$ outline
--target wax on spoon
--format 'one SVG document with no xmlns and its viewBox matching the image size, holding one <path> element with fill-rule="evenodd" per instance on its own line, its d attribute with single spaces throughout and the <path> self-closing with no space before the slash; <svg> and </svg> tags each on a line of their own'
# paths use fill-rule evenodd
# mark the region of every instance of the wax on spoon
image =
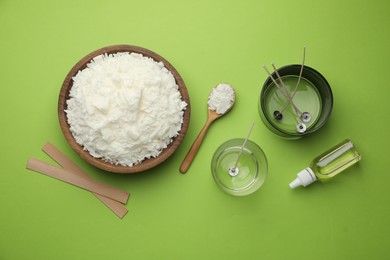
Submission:
<svg viewBox="0 0 390 260">
<path fill-rule="evenodd" d="M 208 129 L 213 122 L 217 119 L 221 117 L 231 110 L 235 102 L 235 92 L 233 88 L 228 84 L 222 83 L 214 87 L 209 96 L 208 101 L 208 118 L 204 126 L 198 135 L 187 154 L 180 167 L 180 172 L 185 173 L 187 172 L 206 134 Z"/>
</svg>

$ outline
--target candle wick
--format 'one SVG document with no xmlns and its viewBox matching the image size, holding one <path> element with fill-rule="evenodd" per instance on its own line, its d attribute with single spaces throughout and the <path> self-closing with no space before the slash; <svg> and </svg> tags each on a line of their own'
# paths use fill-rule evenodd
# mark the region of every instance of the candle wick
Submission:
<svg viewBox="0 0 390 260">
<path fill-rule="evenodd" d="M 295 94 L 294 92 L 294 94 L 290 96 L 290 94 L 285 86 L 283 81 L 277 69 L 273 63 L 272 62 L 272 66 L 282 86 L 281 86 L 280 90 L 282 91 L 282 89 L 284 90 L 286 94 L 285 96 L 288 97 L 288 101 L 286 105 L 281 109 L 280 113 L 284 113 L 282 112 L 287 108 L 290 103 L 295 111 L 296 115 L 298 115 L 299 118 L 302 114 L 302 113 L 298 108 L 293 102 L 293 97 Z M 298 123 L 300 122 L 298 119 Z M 299 80 L 298 81 L 299 83 Z"/>
<path fill-rule="evenodd" d="M 303 58 L 300 70 L 300 72 L 297 83 L 295 87 L 293 93 L 292 91 L 291 99 L 293 99 L 297 91 L 297 89 L 300 83 L 302 75 L 305 62 L 306 51 L 306 47 L 304 47 L 303 52 Z M 282 108 L 281 112 L 283 112 L 286 108 L 289 105 L 287 104 Z"/>
<path fill-rule="evenodd" d="M 282 86 L 279 85 L 272 75 L 268 70 L 265 65 L 263 67 L 264 69 L 276 86 L 284 96 L 287 100 L 287 102 L 282 108 L 279 112 L 281 113 L 290 105 L 291 105 L 295 113 L 295 118 L 297 122 L 297 130 L 299 126 L 299 128 L 298 132 L 304 132 L 306 131 L 306 127 L 303 122 L 302 118 L 306 112 L 301 112 L 298 107 L 297 107 L 293 101 L 293 99 L 296 93 L 301 80 L 305 62 L 306 52 L 306 47 L 304 47 L 303 50 L 303 58 L 297 83 L 294 89 L 291 94 L 291 96 L 285 85 L 277 69 L 273 63 L 272 66 L 277 77 L 281 85 Z M 305 128 L 301 128 L 302 125 Z"/>
<path fill-rule="evenodd" d="M 299 116 L 301 113 L 301 112 L 298 108 L 294 103 L 292 100 L 292 99 L 288 92 L 286 94 L 283 87 L 279 85 L 272 75 L 268 70 L 265 65 L 263 67 L 266 72 L 269 76 L 270 78 L 276 86 L 281 92 L 287 100 L 289 102 L 287 103 L 292 105 L 294 109 L 296 114 L 297 114 L 297 118 L 299 118 Z M 277 75 L 279 75 L 278 72 Z M 280 78 L 279 79 L 280 81 Z"/>
<path fill-rule="evenodd" d="M 243 144 L 240 149 L 240 151 L 237 158 L 236 162 L 233 168 L 231 168 L 229 172 L 231 171 L 234 174 L 237 170 L 238 172 L 237 166 L 240 158 L 242 154 L 244 148 L 246 144 L 253 129 L 254 125 L 255 122 L 253 121 L 249 131 Z"/>
</svg>

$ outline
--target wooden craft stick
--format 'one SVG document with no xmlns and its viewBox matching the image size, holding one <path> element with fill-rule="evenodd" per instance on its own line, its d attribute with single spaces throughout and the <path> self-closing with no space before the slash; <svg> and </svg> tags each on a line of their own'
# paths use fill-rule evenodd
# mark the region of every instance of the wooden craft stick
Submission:
<svg viewBox="0 0 390 260">
<path fill-rule="evenodd" d="M 48 141 L 42 148 L 43 151 L 53 159 L 60 165 L 65 169 L 71 171 L 76 174 L 90 177 L 85 173 L 72 161 L 60 151 L 52 144 Z"/>
<path fill-rule="evenodd" d="M 76 186 L 90 191 L 115 200 L 120 202 L 126 205 L 129 195 L 129 193 L 102 183 L 101 183 L 89 178 L 79 176 L 74 173 L 58 167 L 52 165 L 34 158 L 30 158 L 27 165 L 27 168 L 46 175 L 63 181 L 72 184 Z"/>
<path fill-rule="evenodd" d="M 52 144 L 49 142 L 41 149 L 47 154 L 66 170 L 70 171 L 78 175 L 90 178 L 91 177 L 84 172 L 71 160 L 64 154 L 59 150 Z M 128 210 L 124 205 L 117 201 L 103 196 L 99 194 L 92 192 L 93 195 L 97 198 L 115 213 L 119 218 L 123 218 L 127 214 Z"/>
</svg>

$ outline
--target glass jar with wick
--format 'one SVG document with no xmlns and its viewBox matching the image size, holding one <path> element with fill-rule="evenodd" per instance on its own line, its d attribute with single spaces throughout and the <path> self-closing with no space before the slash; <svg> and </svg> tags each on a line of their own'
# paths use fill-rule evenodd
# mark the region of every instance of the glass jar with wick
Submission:
<svg viewBox="0 0 390 260">
<path fill-rule="evenodd" d="M 265 66 L 264 68 L 269 76 L 263 86 L 260 97 L 259 106 L 259 113 L 264 124 L 274 133 L 284 138 L 291 139 L 297 139 L 315 132 L 321 128 L 327 121 L 331 113 L 333 105 L 333 97 L 331 89 L 326 79 L 317 71 L 309 67 L 304 65 L 304 58 L 302 65 L 289 65 L 276 69 L 273 64 L 274 72 L 271 74 Z"/>
<path fill-rule="evenodd" d="M 267 175 L 268 167 L 266 156 L 260 147 L 255 143 L 249 140 L 248 139 L 253 126 L 253 124 L 246 139 L 241 138 L 233 139 L 227 141 L 218 147 L 212 158 L 211 167 L 213 177 L 218 186 L 224 191 L 229 194 L 237 196 L 243 196 L 251 194 L 258 190 L 263 184 Z"/>
</svg>

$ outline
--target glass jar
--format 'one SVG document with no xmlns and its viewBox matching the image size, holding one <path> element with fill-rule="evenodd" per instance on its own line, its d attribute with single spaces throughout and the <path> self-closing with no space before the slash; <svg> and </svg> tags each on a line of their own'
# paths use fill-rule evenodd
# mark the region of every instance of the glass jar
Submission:
<svg viewBox="0 0 390 260">
<path fill-rule="evenodd" d="M 245 140 L 240 138 L 232 139 L 227 141 L 217 148 L 213 156 L 211 164 L 211 169 L 214 180 L 222 190 L 229 194 L 237 196 L 243 196 L 248 195 L 258 190 L 263 184 L 267 174 L 268 168 L 266 156 L 260 147 L 255 143 L 249 140 L 246 143 L 239 158 L 236 169 L 234 167 L 241 150 L 241 148 Z"/>
<path fill-rule="evenodd" d="M 272 132 L 281 137 L 289 139 L 298 139 L 304 136 L 310 135 L 320 129 L 327 121 L 331 113 L 333 105 L 333 95 L 330 87 L 327 81 L 318 71 L 306 66 L 303 67 L 301 79 L 299 76 L 302 65 L 288 65 L 277 70 L 278 74 L 275 72 L 271 74 L 276 83 L 269 77 L 265 82 L 262 89 L 259 102 L 259 113 L 263 122 Z"/>
</svg>

